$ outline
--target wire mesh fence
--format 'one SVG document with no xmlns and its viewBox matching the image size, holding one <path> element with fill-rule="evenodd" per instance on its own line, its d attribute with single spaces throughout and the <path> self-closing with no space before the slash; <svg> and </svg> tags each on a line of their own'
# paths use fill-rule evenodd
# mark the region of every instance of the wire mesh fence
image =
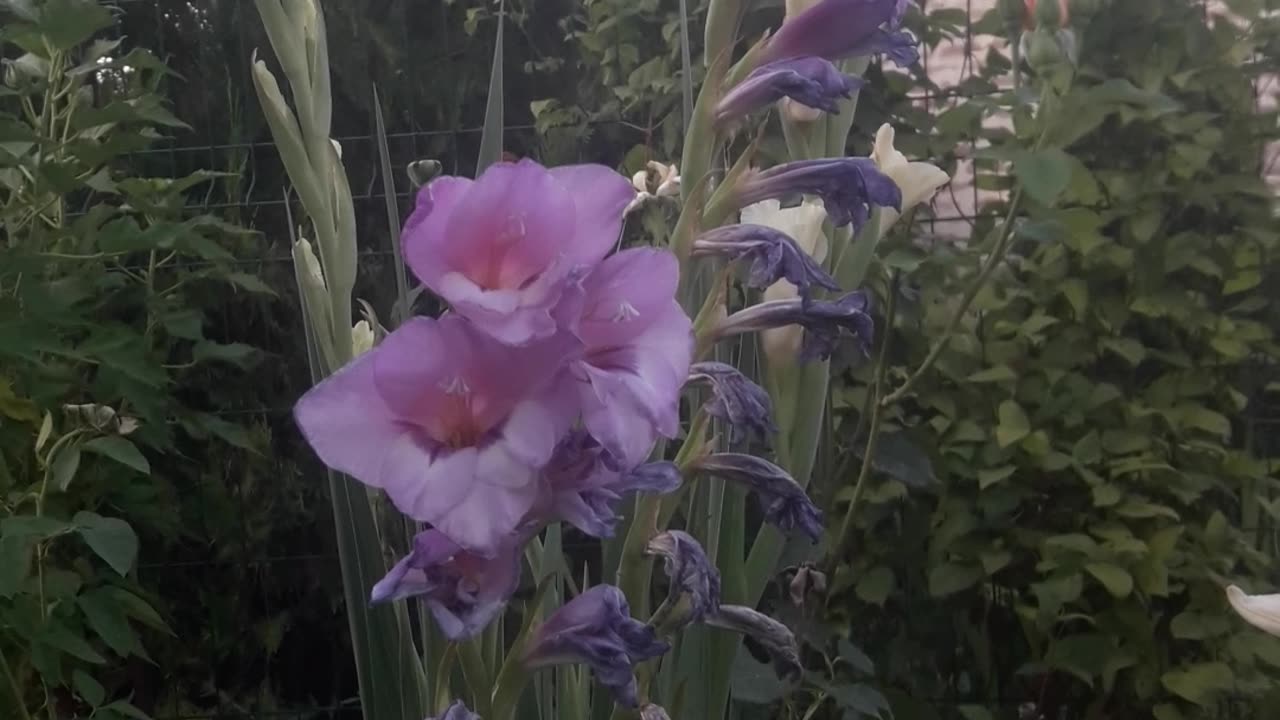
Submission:
<svg viewBox="0 0 1280 720">
<path fill-rule="evenodd" d="M 266 279 L 284 298 L 270 307 L 272 313 L 296 312 L 288 301 L 292 283 L 287 178 L 257 110 L 248 68 L 255 48 L 270 54 L 250 2 L 123 1 L 117 33 L 138 46 L 154 48 L 179 73 L 170 86 L 176 113 L 193 127 L 132 157 L 138 172 L 174 178 L 203 168 L 228 172 L 189 197 L 190 210 L 223 215 L 260 233 L 257 251 L 229 262 Z M 247 539 L 255 535 L 254 487 L 236 486 L 230 493 L 243 505 L 238 515 L 240 543 L 196 549 L 187 557 L 149 557 L 144 549 L 138 574 L 157 583 L 201 583 L 210 568 L 233 567 L 249 585 L 225 590 L 243 594 L 232 612 L 256 624 L 233 642 L 264 644 L 262 629 L 278 618 L 289 618 L 290 602 L 302 603 L 307 592 L 331 592 L 337 579 L 337 555 L 327 550 L 263 552 Z M 324 674 L 349 676 L 340 607 L 334 599 L 326 619 L 334 633 L 307 644 L 301 653 L 277 655 L 282 643 L 249 663 L 264 679 L 251 696 L 226 697 L 219 685 L 222 675 L 244 671 L 235 652 L 221 656 L 222 667 L 184 669 L 184 682 L 205 672 L 204 708 L 172 696 L 153 713 L 157 720 L 335 719 L 360 718 L 358 702 L 351 698 L 352 685 L 318 698 L 314 682 L 300 681 L 318 651 L 338 658 L 325 664 Z M 371 71 L 348 84 L 337 83 L 344 107 L 354 112 L 335 117 L 335 131 L 349 173 L 358 220 L 361 266 L 356 295 L 386 308 L 394 297 L 389 229 L 386 225 L 387 194 L 379 173 L 371 110 Z M 994 3 L 982 0 L 952 0 L 927 4 L 963 10 L 966 20 L 962 35 L 923 55 L 922 72 L 934 87 L 902 96 L 929 113 L 974 95 L 965 85 L 998 39 L 978 33 L 973 25 Z M 393 169 L 424 158 L 439 160 L 451 172 L 465 171 L 475 154 L 482 128 L 474 117 L 425 128 L 409 113 L 391 113 L 387 138 Z M 330 22 L 330 45 L 350 45 L 382 58 L 372 66 L 421 53 L 410 33 L 437 9 L 430 3 L 390 0 L 377 6 L 388 17 L 401 17 L 390 35 L 369 39 L 356 27 Z M 980 189 L 971 160 L 960 162 L 952 186 L 935 201 L 929 231 L 967 233 L 972 224 L 989 216 L 982 208 L 1000 193 Z M 315 472 L 315 463 L 298 443 L 290 421 L 291 406 L 282 393 L 280 402 L 255 406 L 209 408 L 210 414 L 268 428 L 274 437 L 294 437 L 276 446 L 283 452 L 297 452 L 297 465 Z M 1280 456 L 1280 409 L 1256 405 L 1240 421 L 1261 456 Z M 484 35 L 455 35 L 453 45 L 426 50 L 427 58 L 409 64 L 419 72 L 448 72 L 453 58 L 469 52 L 489 53 Z M 302 389 L 309 374 L 299 338 L 292 349 L 274 337 L 271 358 Z M 955 695 L 921 700 L 952 709 L 967 704 L 1018 709 L 1029 699 Z M 534 122 L 507 126 L 508 146 L 535 148 L 538 128 Z M 413 107 L 415 91 L 402 78 L 393 88 L 379 88 L 389 106 Z M 266 590 L 282 568 L 308 568 L 303 587 Z M 393 198 L 404 216 L 415 194 L 406 174 L 397 172 Z M 622 119 L 589 121 L 611 131 L 643 133 Z M 313 508 L 304 515 L 323 526 L 329 518 Z M 1263 534 L 1276 530 L 1270 524 L 1248 529 Z M 341 13 L 338 2 L 325 7 Z M 182 267 L 198 270 L 200 261 Z M 229 338 L 256 344 L 254 338 Z"/>
</svg>

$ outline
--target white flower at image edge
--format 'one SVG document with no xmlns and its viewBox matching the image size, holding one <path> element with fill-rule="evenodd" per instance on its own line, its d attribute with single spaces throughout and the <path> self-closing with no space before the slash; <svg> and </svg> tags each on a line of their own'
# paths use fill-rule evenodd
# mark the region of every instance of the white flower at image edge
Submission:
<svg viewBox="0 0 1280 720">
<path fill-rule="evenodd" d="M 807 201 L 795 207 L 782 208 L 779 201 L 775 199 L 762 201 L 745 207 L 741 210 L 741 223 L 771 227 L 788 235 L 807 253 L 820 263 L 824 261 L 828 251 L 827 240 L 821 229 L 827 217 L 822 203 Z M 761 335 L 762 345 L 767 358 L 777 367 L 793 363 L 798 356 L 803 338 L 803 329 L 798 324 L 766 330 Z M 798 293 L 796 286 L 785 280 L 780 280 L 767 288 L 764 293 L 764 301 L 786 299 L 796 297 Z"/>
<path fill-rule="evenodd" d="M 949 174 L 931 163 L 910 161 L 894 147 L 895 131 L 891 125 L 885 124 L 878 130 L 871 158 L 880 170 L 897 184 L 902 194 L 902 204 L 901 213 L 893 208 L 881 208 L 879 235 L 885 236 L 902 214 L 907 212 L 916 206 L 931 199 L 938 189 L 950 182 Z"/>
<path fill-rule="evenodd" d="M 1280 637 L 1280 594 L 1256 595 L 1249 595 L 1235 585 L 1230 585 L 1226 591 L 1229 602 L 1237 613 L 1248 623 L 1272 635 Z"/>
</svg>

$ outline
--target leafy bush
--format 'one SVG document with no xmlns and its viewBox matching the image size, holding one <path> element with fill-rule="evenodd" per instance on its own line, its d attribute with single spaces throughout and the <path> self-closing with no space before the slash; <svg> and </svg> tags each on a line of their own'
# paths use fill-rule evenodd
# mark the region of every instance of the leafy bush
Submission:
<svg viewBox="0 0 1280 720">
<path fill-rule="evenodd" d="M 131 176 L 121 170 L 122 159 L 185 125 L 170 114 L 154 90 L 168 70 L 145 49 L 118 52 L 120 40 L 91 39 L 114 21 L 108 8 L 82 0 L 10 4 L 4 38 L 21 52 L 5 61 L 5 99 L 0 121 L 0 216 L 6 239 L 0 247 L 0 586 L 0 653 L 4 660 L 0 699 L 6 717 L 89 713 L 104 720 L 139 715 L 133 696 L 150 641 L 171 630 L 157 609 L 157 588 L 137 583 L 139 537 L 174 538 L 185 533 L 178 481 L 203 470 L 193 459 L 252 444 L 242 427 L 197 408 L 210 406 L 196 386 L 208 373 L 246 368 L 257 358 L 252 347 L 207 336 L 208 318 L 223 292 L 272 293 L 259 279 L 236 268 L 230 250 L 244 231 L 213 216 L 186 213 L 184 192 L 215 177 L 206 171 L 179 178 Z"/>
<path fill-rule="evenodd" d="M 897 689 L 896 718 L 938 717 L 932 704 L 909 698 L 969 699 L 965 718 L 1015 717 L 1022 702 L 1029 717 L 1263 717 L 1277 696 L 1280 642 L 1236 621 L 1222 591 L 1232 581 L 1257 591 L 1275 583 L 1274 560 L 1254 545 L 1259 508 L 1270 514 L 1277 480 L 1249 449 L 1242 416 L 1265 392 L 1256 362 L 1276 356 L 1274 313 L 1275 200 L 1258 176 L 1262 145 L 1275 135 L 1275 112 L 1257 113 L 1251 82 L 1276 68 L 1277 24 L 1254 3 L 1228 3 L 1244 20 L 1208 15 L 1194 2 L 1073 3 L 1072 30 L 1080 64 L 1074 67 L 1058 52 L 1062 38 L 1043 28 L 1026 38 L 1033 71 L 1023 91 L 999 91 L 992 78 L 1009 60 L 993 56 L 965 90 L 977 94 L 936 117 L 907 108 L 908 122 L 945 147 L 979 131 L 979 188 L 1006 188 L 1009 168 L 1024 182 L 1028 196 L 1005 263 L 997 266 L 931 371 L 920 376 L 904 404 L 893 405 L 876 477 L 861 518 L 862 542 L 833 581 L 846 617 Z M 948 320 L 996 247 L 981 220 L 967 245 L 940 242 L 923 255 L 904 237 L 881 254 L 882 270 L 919 265 L 919 296 L 897 323 L 892 388 L 946 335 Z M 1037 137 L 1025 108 L 1030 101 L 1050 103 L 1056 117 L 1039 152 L 1014 151 Z M 938 477 L 938 496 L 903 504 L 907 481 L 921 472 L 920 451 Z M 851 429 L 867 393 L 856 383 L 845 387 Z M 1009 113 L 1013 129 L 979 128 L 979 118 L 995 110 Z M 999 33 L 1006 25 L 995 10 L 977 26 Z"/>
</svg>

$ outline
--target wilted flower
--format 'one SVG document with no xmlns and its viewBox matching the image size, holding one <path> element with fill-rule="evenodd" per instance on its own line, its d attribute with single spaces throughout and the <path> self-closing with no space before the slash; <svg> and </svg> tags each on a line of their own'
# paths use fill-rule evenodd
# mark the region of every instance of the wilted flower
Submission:
<svg viewBox="0 0 1280 720">
<path fill-rule="evenodd" d="M 115 409 L 109 406 L 100 404 L 63 404 L 63 412 L 72 423 L 88 427 L 99 432 L 117 434 L 123 436 L 128 435 L 137 430 L 139 424 L 136 418 L 125 416 L 120 416 Z"/>
<path fill-rule="evenodd" d="M 461 700 L 455 700 L 443 713 L 427 720 L 481 720 L 479 715 L 469 710 Z"/>
<path fill-rule="evenodd" d="M 451 304 L 452 309 L 476 323 L 487 333 L 509 344 L 521 344 L 556 333 L 558 323 L 551 315 L 563 292 L 566 279 L 577 269 L 595 264 L 611 250 L 619 238 L 624 210 L 636 193 L 624 177 L 602 165 L 577 165 L 547 169 L 528 159 L 513 163 L 495 163 L 475 181 L 453 176 L 435 179 L 418 192 L 417 205 L 402 231 L 407 263 L 422 282 Z"/>
<path fill-rule="evenodd" d="M 670 717 L 663 707 L 650 703 L 643 706 L 640 711 L 640 720 L 671 720 Z"/>
<path fill-rule="evenodd" d="M 869 219 L 869 205 L 900 208 L 903 197 L 896 184 L 879 170 L 870 158 L 833 158 L 787 162 L 765 170 L 748 173 L 736 188 L 739 206 L 747 206 L 765 200 L 803 193 L 821 197 L 828 215 L 836 227 L 852 223 L 856 232 Z"/>
<path fill-rule="evenodd" d="M 581 283 L 581 311 L 575 332 L 585 346 L 581 360 L 571 368 L 577 382 L 583 425 L 622 466 L 629 467 L 644 461 L 658 436 L 674 437 L 679 429 L 678 400 L 692 356 L 692 323 L 674 298 L 679 275 L 678 262 L 670 252 L 653 248 L 635 248 L 616 253 L 599 264 Z"/>
<path fill-rule="evenodd" d="M 822 229 L 828 215 L 819 202 L 807 201 L 793 207 L 783 208 L 777 199 L 763 201 L 743 208 L 740 215 L 742 223 L 763 225 L 781 231 L 795 240 L 798 246 L 820 264 L 827 258 L 827 243 Z M 803 329 L 799 326 L 793 325 L 762 331 L 761 336 L 762 351 L 775 368 L 794 362 L 800 352 Z M 798 297 L 798 288 L 783 278 L 767 288 L 763 295 L 765 301 Z"/>
<path fill-rule="evenodd" d="M 801 296 L 806 302 L 810 299 L 812 285 L 834 291 L 841 289 L 836 282 L 811 255 L 809 251 L 785 233 L 769 226 L 752 224 L 739 224 L 720 227 L 704 233 L 694 241 L 693 256 L 719 255 L 732 260 L 749 260 L 751 264 L 747 281 L 749 287 L 764 289 L 784 279 L 799 290 Z"/>
<path fill-rule="evenodd" d="M 912 65 L 918 58 L 915 38 L 899 28 L 909 4 L 908 0 L 822 0 L 794 14 L 789 4 L 787 20 L 769 40 L 760 58 L 760 63 L 769 63 L 784 59 L 805 56 L 818 56 L 831 60 L 884 53 L 900 66 Z"/>
<path fill-rule="evenodd" d="M 1237 586 L 1231 584 L 1226 591 L 1229 602 L 1234 609 L 1245 621 L 1269 634 L 1280 637 L 1280 594 L 1258 595 L 1249 595 Z"/>
<path fill-rule="evenodd" d="M 443 171 L 442 165 L 438 160 L 430 159 L 424 159 L 411 162 L 406 166 L 406 173 L 415 189 L 420 188 L 439 176 Z"/>
<path fill-rule="evenodd" d="M 352 332 L 352 357 L 357 357 L 372 349 L 375 339 L 374 331 L 367 320 L 360 320 L 353 325 Z"/>
<path fill-rule="evenodd" d="M 861 86 L 861 80 L 842 73 L 829 61 L 819 57 L 808 56 L 781 60 L 758 67 L 720 99 L 715 108 L 716 122 L 722 125 L 734 122 L 754 111 L 785 98 L 808 108 L 834 113 L 839 111 L 838 100 L 850 98 L 853 91 Z"/>
<path fill-rule="evenodd" d="M 793 633 L 783 624 L 751 608 L 733 605 L 722 605 L 717 612 L 706 616 L 706 624 L 746 635 L 755 640 L 767 651 L 779 676 L 787 678 L 797 678 L 802 672 L 798 647 Z"/>
<path fill-rule="evenodd" d="M 761 441 L 765 441 L 778 430 L 772 419 L 771 401 L 767 392 L 732 366 L 724 363 L 710 361 L 693 364 L 690 369 L 689 382 L 705 382 L 710 385 L 712 396 L 703 407 L 708 415 L 729 424 L 731 445 L 740 443 L 747 437 L 753 435 Z"/>
<path fill-rule="evenodd" d="M 671 530 L 657 535 L 650 540 L 646 547 L 646 554 L 664 557 L 664 570 L 671 583 L 670 597 L 677 598 L 681 593 L 689 595 L 690 614 L 687 620 L 691 622 L 701 620 L 707 613 L 714 612 L 720 605 L 720 574 L 707 557 L 701 545 L 693 537 L 682 531 Z"/>
<path fill-rule="evenodd" d="M 668 493 L 681 485 L 681 473 L 674 463 L 664 462 L 647 463 L 628 470 L 618 468 L 615 459 L 584 430 L 572 430 L 560 443 L 553 458 L 541 474 L 546 485 L 545 506 L 534 510 L 535 516 L 560 518 L 593 537 L 611 537 L 618 520 L 616 505 L 628 492 L 647 492 Z"/>
<path fill-rule="evenodd" d="M 612 691 L 617 703 L 633 708 L 637 706 L 636 683 L 633 671 L 635 663 L 662 655 L 671 646 L 659 640 L 653 628 L 631 617 L 629 607 L 622 592 L 614 586 L 598 585 L 584 592 L 553 613 L 535 633 L 524 655 L 524 662 L 531 667 L 582 662 L 589 666 L 598 680 Z"/>
<path fill-rule="evenodd" d="M 874 322 L 868 313 L 869 299 L 864 291 L 853 291 L 834 301 L 816 300 L 806 305 L 800 298 L 766 301 L 734 313 L 718 324 L 711 334 L 718 339 L 746 332 L 758 331 L 795 324 L 804 327 L 804 333 L 800 354 L 800 361 L 829 357 L 834 351 L 842 329 L 850 332 L 864 355 L 869 355 L 874 332 Z"/>
<path fill-rule="evenodd" d="M 901 191 L 901 208 L 886 207 L 882 209 L 880 217 L 880 235 L 884 236 L 901 215 L 921 203 L 928 201 L 939 189 L 950 181 L 950 176 L 944 171 L 929 162 L 911 162 L 894 147 L 895 131 L 891 125 L 885 124 L 878 129 L 871 157 L 880 171 L 892 179 Z"/>
<path fill-rule="evenodd" d="M 632 177 L 632 184 L 637 193 L 624 211 L 628 214 L 652 199 L 678 196 L 680 192 L 680 184 L 681 180 L 677 166 L 673 164 L 669 165 L 654 161 L 648 161 L 646 169 L 635 173 Z"/>
<path fill-rule="evenodd" d="M 788 586 L 790 599 L 795 606 L 800 607 L 804 606 L 810 594 L 819 595 L 825 594 L 827 587 L 827 578 L 825 574 L 811 565 L 805 564 L 797 568 Z"/>
<path fill-rule="evenodd" d="M 377 603 L 421 596 L 445 635 L 455 642 L 474 636 L 500 613 L 518 586 L 520 577 L 521 543 L 514 540 L 499 548 L 495 555 L 487 557 L 466 551 L 436 529 L 429 529 L 415 535 L 411 553 L 399 561 L 372 589 L 371 601 Z"/>
<path fill-rule="evenodd" d="M 816 542 L 822 535 L 822 513 L 812 502 L 805 491 L 786 470 L 764 459 L 745 454 L 729 453 L 716 453 L 699 459 L 694 466 L 697 470 L 735 482 L 744 484 L 759 496 L 766 520 L 785 531 L 799 530 Z"/>
<path fill-rule="evenodd" d="M 573 339 L 561 336 L 520 348 L 507 346 L 482 333 L 458 314 L 437 319 L 415 318 L 301 397 L 294 412 L 303 434 L 324 463 L 371 486 L 384 489 L 394 506 L 417 521 L 431 523 L 462 547 L 479 552 L 493 551 L 509 536 L 537 499 L 539 474 L 577 413 L 572 389 L 564 384 L 563 364 L 579 347 Z"/>
</svg>

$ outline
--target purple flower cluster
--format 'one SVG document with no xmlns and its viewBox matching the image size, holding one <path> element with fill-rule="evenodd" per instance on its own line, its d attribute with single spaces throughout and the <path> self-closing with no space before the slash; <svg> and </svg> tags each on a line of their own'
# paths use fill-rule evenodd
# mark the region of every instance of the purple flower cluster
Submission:
<svg viewBox="0 0 1280 720">
<path fill-rule="evenodd" d="M 305 437 L 326 464 L 382 491 L 401 512 L 432 527 L 416 536 L 413 550 L 373 590 L 375 602 L 420 595 L 447 635 L 455 640 L 473 636 L 497 615 L 518 583 L 520 548 L 547 523 L 563 520 L 594 536 L 610 536 L 616 521 L 615 505 L 627 491 L 669 492 L 680 484 L 680 474 L 671 463 L 643 464 L 658 437 L 677 434 L 680 391 L 688 376 L 693 344 L 690 320 L 674 299 L 679 266 L 671 253 L 647 247 L 611 253 L 619 238 L 624 210 L 636 192 L 623 176 L 604 166 L 584 165 L 548 169 L 528 160 L 493 165 L 476 180 L 443 176 L 423 188 L 402 235 L 407 264 L 426 286 L 450 304 L 450 312 L 439 319 L 414 318 L 307 393 L 294 410 Z"/>
<path fill-rule="evenodd" d="M 910 0 L 824 0 L 787 20 L 767 42 L 759 58 L 760 65 L 724 95 L 717 104 L 714 117 L 719 125 L 731 125 L 757 109 L 786 98 L 814 110 L 836 113 L 840 99 L 847 99 L 863 84 L 860 79 L 842 74 L 833 62 L 846 58 L 884 54 L 903 68 L 919 60 L 915 37 L 900 28 Z"/>
</svg>

